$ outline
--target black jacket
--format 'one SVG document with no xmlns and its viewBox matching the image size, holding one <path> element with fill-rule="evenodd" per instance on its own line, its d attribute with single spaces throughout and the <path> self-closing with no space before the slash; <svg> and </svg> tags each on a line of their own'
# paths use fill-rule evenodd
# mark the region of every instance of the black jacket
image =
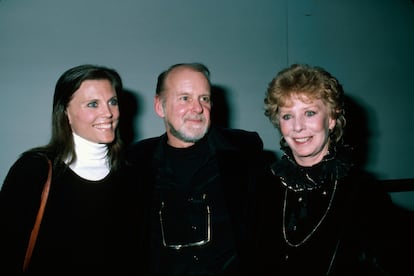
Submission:
<svg viewBox="0 0 414 276">
<path fill-rule="evenodd" d="M 253 240 L 255 236 L 254 229 L 255 225 L 256 187 L 261 180 L 264 171 L 263 158 L 263 142 L 257 133 L 241 130 L 218 128 L 212 127 L 207 135 L 210 150 L 216 157 L 225 200 L 230 215 L 230 219 L 233 227 L 239 261 L 241 265 L 241 271 L 248 272 L 253 260 L 251 259 Z M 147 271 L 149 243 L 149 226 L 153 191 L 158 167 L 162 158 L 162 143 L 165 143 L 166 133 L 160 136 L 143 140 L 132 145 L 129 151 L 128 158 L 131 164 L 131 187 L 135 190 L 129 194 L 136 198 L 130 200 L 140 205 L 127 209 L 134 210 L 138 213 L 138 219 L 132 214 L 135 228 L 132 232 L 139 233 L 137 243 L 140 250 L 136 251 L 143 265 L 139 270 Z"/>
</svg>

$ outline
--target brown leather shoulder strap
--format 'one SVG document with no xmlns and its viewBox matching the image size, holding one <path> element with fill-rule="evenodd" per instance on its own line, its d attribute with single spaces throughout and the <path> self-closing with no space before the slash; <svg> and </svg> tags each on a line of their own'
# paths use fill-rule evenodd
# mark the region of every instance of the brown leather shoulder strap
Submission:
<svg viewBox="0 0 414 276">
<path fill-rule="evenodd" d="M 41 197 L 41 201 L 40 205 L 34 226 L 31 233 L 29 243 L 27 248 L 25 257 L 23 265 L 23 271 L 26 271 L 31 259 L 32 254 L 36 241 L 43 215 L 49 193 L 52 174 L 52 165 L 50 160 L 48 158 L 48 163 L 49 167 L 48 172 L 48 176 L 43 189 Z"/>
</svg>

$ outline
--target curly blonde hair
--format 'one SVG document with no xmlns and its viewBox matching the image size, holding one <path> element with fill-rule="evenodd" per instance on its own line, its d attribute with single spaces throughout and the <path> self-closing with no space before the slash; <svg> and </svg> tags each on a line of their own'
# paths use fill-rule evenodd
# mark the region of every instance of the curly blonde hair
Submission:
<svg viewBox="0 0 414 276">
<path fill-rule="evenodd" d="M 324 69 L 320 67 L 303 64 L 294 64 L 289 67 L 282 70 L 272 79 L 265 94 L 264 103 L 265 116 L 267 116 L 272 124 L 280 131 L 280 127 L 279 108 L 290 104 L 290 100 L 293 95 L 311 100 L 316 99 L 322 100 L 329 108 L 331 117 L 336 120 L 336 124 L 330 135 L 331 140 L 337 143 L 343 143 L 344 128 L 346 124 L 344 105 L 344 92 L 342 86 L 337 79 Z M 281 145 L 286 146 L 282 138 Z"/>
</svg>

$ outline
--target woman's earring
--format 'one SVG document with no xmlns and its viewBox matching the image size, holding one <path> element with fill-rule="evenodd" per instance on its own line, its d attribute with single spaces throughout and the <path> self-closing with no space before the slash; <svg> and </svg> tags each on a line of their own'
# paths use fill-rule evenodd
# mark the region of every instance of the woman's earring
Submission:
<svg viewBox="0 0 414 276">
<path fill-rule="evenodd" d="M 286 147 L 287 145 L 285 138 L 282 136 L 281 135 L 280 142 L 280 146 L 282 147 Z"/>
</svg>

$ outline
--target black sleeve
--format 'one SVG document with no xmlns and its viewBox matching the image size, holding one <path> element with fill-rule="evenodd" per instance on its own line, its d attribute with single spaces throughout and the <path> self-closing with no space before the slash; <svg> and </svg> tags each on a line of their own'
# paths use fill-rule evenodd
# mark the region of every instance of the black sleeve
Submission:
<svg viewBox="0 0 414 276">
<path fill-rule="evenodd" d="M 13 164 L 9 171 L 1 188 L 0 196 L 0 271 L 8 272 L 21 271 L 25 252 L 40 203 L 42 189 L 47 177 L 48 169 L 48 164 L 45 157 L 32 154 L 24 154 Z"/>
</svg>

